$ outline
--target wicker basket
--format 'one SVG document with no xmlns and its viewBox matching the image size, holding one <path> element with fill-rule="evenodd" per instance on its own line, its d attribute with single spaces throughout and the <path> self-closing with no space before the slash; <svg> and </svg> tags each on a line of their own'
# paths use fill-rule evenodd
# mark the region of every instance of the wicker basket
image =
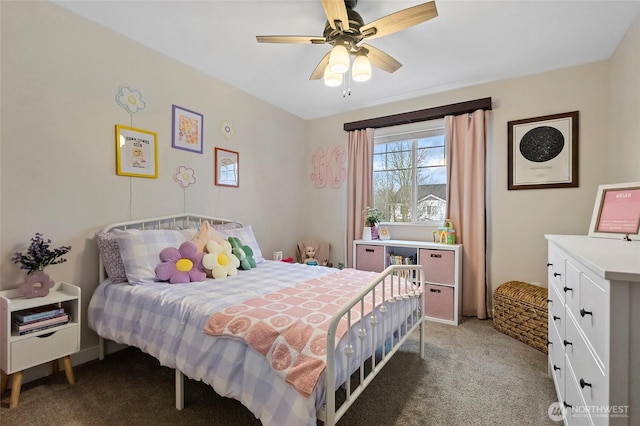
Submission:
<svg viewBox="0 0 640 426">
<path fill-rule="evenodd" d="M 500 285 L 493 295 L 494 309 L 493 325 L 495 329 L 528 345 L 546 354 L 548 350 L 547 344 L 548 340 L 548 315 L 547 304 L 548 292 L 546 288 L 519 281 L 512 281 Z"/>
</svg>

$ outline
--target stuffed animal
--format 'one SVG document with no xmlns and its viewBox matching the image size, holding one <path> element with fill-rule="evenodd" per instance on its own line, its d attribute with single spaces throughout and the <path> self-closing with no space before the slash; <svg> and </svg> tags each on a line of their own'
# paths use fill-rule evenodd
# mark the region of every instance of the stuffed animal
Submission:
<svg viewBox="0 0 640 426">
<path fill-rule="evenodd" d="M 185 241 L 178 248 L 172 247 L 167 247 L 160 252 L 160 257 L 161 263 L 156 267 L 155 271 L 157 278 L 161 281 L 168 281 L 172 284 L 187 283 L 194 281 L 202 281 L 207 277 L 203 270 L 202 259 L 205 253 L 198 253 L 196 245 L 190 241 Z"/>
<path fill-rule="evenodd" d="M 228 276 L 234 276 L 238 274 L 237 269 L 240 265 L 240 262 L 236 255 L 233 254 L 231 244 L 227 241 L 222 241 L 221 243 L 211 240 L 206 245 L 207 254 L 204 255 L 202 262 L 207 275 L 219 280 Z"/>
<path fill-rule="evenodd" d="M 236 237 L 229 237 L 228 240 L 232 248 L 232 253 L 239 259 L 240 263 L 240 269 L 247 270 L 258 267 L 253 257 L 253 251 L 250 247 L 246 245 L 242 245 L 240 239 Z"/>
</svg>

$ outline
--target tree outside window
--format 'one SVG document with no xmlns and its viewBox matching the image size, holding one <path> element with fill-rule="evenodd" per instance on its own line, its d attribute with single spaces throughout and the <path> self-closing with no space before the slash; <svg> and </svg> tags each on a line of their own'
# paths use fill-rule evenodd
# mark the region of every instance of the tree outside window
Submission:
<svg viewBox="0 0 640 426">
<path fill-rule="evenodd" d="M 444 129 L 440 127 L 414 132 L 401 132 L 396 135 L 384 135 L 380 137 L 376 134 L 373 163 L 373 190 L 374 206 L 384 213 L 386 222 L 421 223 L 444 220 L 446 209 L 446 165 Z"/>
</svg>

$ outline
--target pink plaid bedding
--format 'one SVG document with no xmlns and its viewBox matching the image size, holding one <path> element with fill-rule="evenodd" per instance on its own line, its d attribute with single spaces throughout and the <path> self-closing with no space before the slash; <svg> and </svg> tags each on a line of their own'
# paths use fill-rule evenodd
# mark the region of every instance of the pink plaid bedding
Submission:
<svg viewBox="0 0 640 426">
<path fill-rule="evenodd" d="M 241 339 L 268 359 L 272 369 L 303 396 L 308 397 L 313 391 L 326 367 L 327 339 L 327 332 L 332 315 L 376 277 L 377 273 L 365 273 L 351 269 L 346 269 L 339 272 L 310 280 L 293 287 L 249 299 L 240 304 L 229 307 L 212 315 L 203 328 L 204 333 L 215 336 L 222 336 Z M 346 333 L 348 325 L 344 315 L 336 331 L 336 343 Z M 364 317 L 372 311 L 373 296 L 367 296 L 364 305 Z M 351 311 L 352 324 L 359 320 L 361 315 L 359 303 Z M 382 291 L 376 293 L 375 307 L 382 303 Z M 385 292 L 387 296 L 391 294 L 390 283 L 385 283 Z"/>
</svg>

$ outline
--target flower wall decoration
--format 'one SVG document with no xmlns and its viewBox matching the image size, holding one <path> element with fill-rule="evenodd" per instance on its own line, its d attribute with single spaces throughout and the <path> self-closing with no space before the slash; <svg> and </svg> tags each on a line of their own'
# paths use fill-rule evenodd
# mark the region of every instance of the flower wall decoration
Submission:
<svg viewBox="0 0 640 426">
<path fill-rule="evenodd" d="M 192 185 L 196 182 L 195 173 L 193 169 L 185 166 L 179 166 L 176 173 L 174 175 L 174 180 L 179 184 L 181 188 L 185 189 Z"/>
<path fill-rule="evenodd" d="M 146 104 L 142 98 L 142 94 L 139 90 L 130 88 L 122 85 L 119 89 L 119 93 L 116 97 L 117 103 L 121 106 L 131 114 L 136 114 L 146 109 Z"/>
<path fill-rule="evenodd" d="M 225 138 L 229 139 L 233 137 L 235 133 L 235 131 L 231 122 L 226 120 L 222 120 L 220 124 L 220 132 Z"/>
<path fill-rule="evenodd" d="M 194 169 L 184 166 L 179 166 L 176 172 L 173 176 L 174 181 L 176 181 L 183 191 L 183 207 L 185 213 L 186 211 L 186 188 L 196 183 L 195 173 Z"/>
</svg>

